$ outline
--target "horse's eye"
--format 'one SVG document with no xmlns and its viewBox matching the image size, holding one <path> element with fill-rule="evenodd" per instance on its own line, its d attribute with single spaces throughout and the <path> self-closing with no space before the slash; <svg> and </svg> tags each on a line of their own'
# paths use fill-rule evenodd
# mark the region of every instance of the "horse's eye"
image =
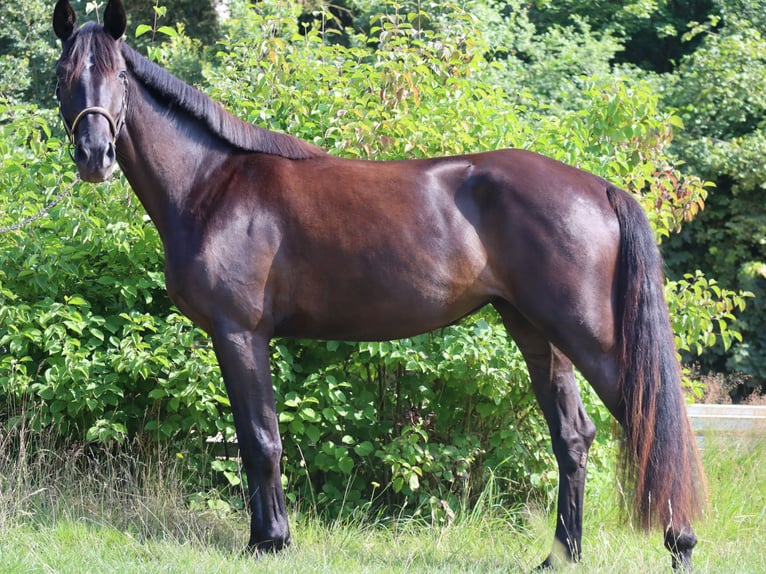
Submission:
<svg viewBox="0 0 766 574">
<path fill-rule="evenodd" d="M 125 70 L 120 70 L 118 73 L 118 78 L 123 81 L 125 81 L 127 78 L 127 71 Z"/>
</svg>

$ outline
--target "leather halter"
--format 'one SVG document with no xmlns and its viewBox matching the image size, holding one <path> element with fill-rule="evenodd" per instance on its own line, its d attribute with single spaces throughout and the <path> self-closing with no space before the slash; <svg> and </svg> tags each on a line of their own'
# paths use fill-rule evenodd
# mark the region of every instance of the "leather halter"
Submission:
<svg viewBox="0 0 766 574">
<path fill-rule="evenodd" d="M 125 122 L 128 102 L 128 92 L 127 79 L 123 76 L 124 89 L 121 108 L 116 121 L 107 109 L 99 106 L 94 106 L 88 107 L 79 112 L 70 126 L 64 116 L 61 106 L 61 101 L 58 97 L 59 93 L 59 88 L 57 83 L 56 90 L 57 99 L 59 99 L 59 113 L 62 119 L 69 141 L 69 150 L 70 157 L 74 160 L 74 150 L 77 146 L 76 137 L 77 130 L 80 123 L 87 115 L 93 114 L 100 115 L 106 119 L 109 125 L 113 145 L 115 143 Z"/>
</svg>

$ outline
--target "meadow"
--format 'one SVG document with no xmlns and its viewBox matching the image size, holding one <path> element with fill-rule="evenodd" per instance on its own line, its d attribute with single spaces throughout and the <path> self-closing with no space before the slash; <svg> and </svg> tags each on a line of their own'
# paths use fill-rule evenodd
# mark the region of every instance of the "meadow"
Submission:
<svg viewBox="0 0 766 574">
<path fill-rule="evenodd" d="M 356 515 L 350 519 L 327 520 L 294 509 L 291 515 L 294 543 L 285 553 L 255 559 L 242 553 L 248 529 L 245 513 L 192 510 L 173 458 L 149 464 L 133 453 L 120 452 L 95 458 L 85 448 L 73 448 L 63 452 L 16 443 L 6 437 L 0 456 L 0 573 L 9 573 L 271 573 L 454 573 L 529 572 L 548 552 L 553 528 L 549 509 L 524 504 L 510 509 L 502 507 L 490 488 L 475 507 L 458 512 L 449 523 L 436 525 L 423 518 Z M 695 556 L 695 573 L 766 573 L 766 553 L 760 537 L 766 526 L 766 483 L 762 471 L 766 457 L 766 441 L 707 437 L 703 457 L 708 477 L 711 503 L 704 520 L 695 526 L 699 541 Z M 633 530 L 621 517 L 611 477 L 600 475 L 591 479 L 586 501 L 583 562 L 559 571 L 584 573 L 669 572 L 670 561 L 657 531 L 647 535 Z"/>
</svg>

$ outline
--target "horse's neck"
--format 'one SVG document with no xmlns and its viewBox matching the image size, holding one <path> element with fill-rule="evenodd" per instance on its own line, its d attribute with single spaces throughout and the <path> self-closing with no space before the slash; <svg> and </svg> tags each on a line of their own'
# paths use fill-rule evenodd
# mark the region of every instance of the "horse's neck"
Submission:
<svg viewBox="0 0 766 574">
<path fill-rule="evenodd" d="M 131 92 L 124 136 L 118 141 L 118 157 L 120 165 L 134 191 L 165 241 L 167 234 L 167 228 L 183 216 L 187 197 L 195 183 L 214 170 L 227 158 L 227 148 L 186 114 L 174 112 L 151 97 L 146 90 L 136 85 Z"/>
</svg>

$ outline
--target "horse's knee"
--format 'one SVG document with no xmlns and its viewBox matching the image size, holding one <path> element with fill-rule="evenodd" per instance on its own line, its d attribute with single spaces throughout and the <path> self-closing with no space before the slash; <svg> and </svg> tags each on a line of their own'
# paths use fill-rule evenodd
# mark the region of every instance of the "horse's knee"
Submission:
<svg viewBox="0 0 766 574">
<path fill-rule="evenodd" d="M 257 456 L 257 460 L 272 464 L 277 463 L 281 460 L 282 452 L 283 452 L 281 440 L 278 436 L 274 439 L 261 439 L 257 444 L 256 452 Z"/>
<path fill-rule="evenodd" d="M 240 453 L 246 470 L 253 470 L 261 474 L 270 475 L 278 468 L 282 455 L 282 446 L 281 441 L 278 436 L 276 439 L 260 437 L 256 437 L 256 440 L 239 440 Z"/>
</svg>

